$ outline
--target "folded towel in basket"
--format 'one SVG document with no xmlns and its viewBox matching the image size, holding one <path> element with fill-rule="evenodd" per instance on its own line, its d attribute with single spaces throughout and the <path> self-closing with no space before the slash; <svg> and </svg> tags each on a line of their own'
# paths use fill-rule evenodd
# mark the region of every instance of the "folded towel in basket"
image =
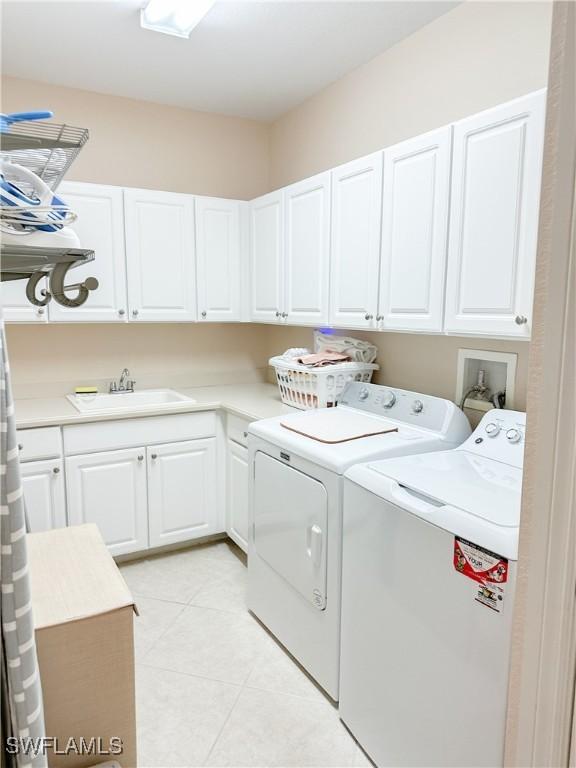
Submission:
<svg viewBox="0 0 576 768">
<path fill-rule="evenodd" d="M 297 358 L 297 362 L 303 365 L 311 367 L 323 367 L 345 362 L 349 362 L 351 358 L 347 355 L 341 353 L 324 351 L 325 352 L 303 355 Z"/>
</svg>

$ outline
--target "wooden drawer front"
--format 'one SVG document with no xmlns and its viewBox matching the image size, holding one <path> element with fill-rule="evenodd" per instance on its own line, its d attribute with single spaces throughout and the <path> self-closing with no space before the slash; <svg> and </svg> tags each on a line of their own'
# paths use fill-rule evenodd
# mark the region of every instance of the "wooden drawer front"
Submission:
<svg viewBox="0 0 576 768">
<path fill-rule="evenodd" d="M 118 450 L 124 448 L 216 436 L 216 417 L 214 412 L 203 412 L 201 413 L 172 415 L 120 420 L 68 426 L 63 429 L 65 455 L 83 454 L 107 450 Z"/>
<path fill-rule="evenodd" d="M 22 462 L 55 458 L 62 456 L 62 445 L 60 427 L 47 427 L 45 428 L 37 428 L 22 430 L 18 430 L 17 435 L 19 450 L 19 457 Z"/>
<path fill-rule="evenodd" d="M 247 433 L 250 422 L 251 421 L 228 413 L 227 418 L 227 436 L 232 440 L 246 447 L 247 445 Z"/>
</svg>

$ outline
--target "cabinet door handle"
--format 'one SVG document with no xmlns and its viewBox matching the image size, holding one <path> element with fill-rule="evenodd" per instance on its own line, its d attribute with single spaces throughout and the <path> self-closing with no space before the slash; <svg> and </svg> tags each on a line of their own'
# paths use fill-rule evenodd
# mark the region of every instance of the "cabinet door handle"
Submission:
<svg viewBox="0 0 576 768">
<path fill-rule="evenodd" d="M 525 316 L 521 315 L 517 315 L 515 318 L 515 323 L 520 326 L 521 325 L 527 324 L 528 320 L 529 319 Z"/>
<path fill-rule="evenodd" d="M 54 467 L 53 469 L 53 473 L 56 474 L 58 474 L 60 472 L 60 468 L 58 467 Z"/>
<path fill-rule="evenodd" d="M 203 310 L 201 314 L 202 318 L 206 318 L 207 314 L 207 313 L 208 312 L 204 311 Z"/>
<path fill-rule="evenodd" d="M 125 310 L 121 308 L 121 309 L 118 310 L 118 315 L 120 316 L 124 316 L 125 314 Z"/>
<path fill-rule="evenodd" d="M 282 315 L 283 318 L 287 318 L 288 317 L 288 313 L 287 312 L 283 312 Z"/>
<path fill-rule="evenodd" d="M 248 437 L 248 432 L 246 431 L 243 432 L 243 436 L 246 440 Z"/>
<path fill-rule="evenodd" d="M 366 313 L 365 316 L 365 320 L 367 320 L 368 321 L 373 319 L 373 315 L 368 313 Z"/>
<path fill-rule="evenodd" d="M 45 309 L 43 308 L 38 308 L 37 311 L 37 315 L 40 316 L 44 315 L 45 311 Z"/>
<path fill-rule="evenodd" d="M 138 309 L 134 309 L 133 311 L 132 309 L 132 315 L 133 317 L 137 317 L 139 313 L 139 311 Z"/>
<path fill-rule="evenodd" d="M 277 310 L 275 314 L 277 318 L 280 318 L 282 316 L 280 312 Z"/>
<path fill-rule="evenodd" d="M 18 450 L 21 451 L 24 449 L 24 445 L 22 443 L 18 443 Z"/>
<path fill-rule="evenodd" d="M 143 455 L 138 455 L 137 458 L 139 462 L 143 461 L 144 457 Z"/>
<path fill-rule="evenodd" d="M 153 460 L 157 459 L 157 455 L 156 453 L 152 453 L 151 455 L 151 459 Z"/>
<path fill-rule="evenodd" d="M 385 318 L 384 317 L 383 315 L 377 315 L 376 317 L 376 321 L 380 322 L 381 321 Z"/>
</svg>

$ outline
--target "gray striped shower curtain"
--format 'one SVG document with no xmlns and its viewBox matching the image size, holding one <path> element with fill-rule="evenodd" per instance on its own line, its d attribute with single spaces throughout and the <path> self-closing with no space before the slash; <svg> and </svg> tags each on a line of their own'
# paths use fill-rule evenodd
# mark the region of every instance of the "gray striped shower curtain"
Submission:
<svg viewBox="0 0 576 768">
<path fill-rule="evenodd" d="M 1 589 L 0 616 L 1 622 L 2 766 L 9 768 L 42 768 L 48 764 L 41 748 L 35 755 L 35 747 L 45 734 L 42 695 L 36 651 L 26 544 L 25 513 L 18 454 L 14 410 L 11 392 L 4 325 L 0 316 L 0 559 Z M 19 745 L 26 745 L 24 751 Z"/>
</svg>

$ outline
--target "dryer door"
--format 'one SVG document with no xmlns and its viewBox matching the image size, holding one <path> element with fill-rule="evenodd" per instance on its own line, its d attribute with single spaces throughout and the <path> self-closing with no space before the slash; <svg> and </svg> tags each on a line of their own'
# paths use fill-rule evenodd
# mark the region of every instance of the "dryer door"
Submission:
<svg viewBox="0 0 576 768">
<path fill-rule="evenodd" d="M 326 555 L 328 508 L 328 495 L 323 483 L 262 452 L 256 452 L 254 464 L 254 541 L 257 554 L 309 602 L 321 611 L 326 607 Z"/>
</svg>

